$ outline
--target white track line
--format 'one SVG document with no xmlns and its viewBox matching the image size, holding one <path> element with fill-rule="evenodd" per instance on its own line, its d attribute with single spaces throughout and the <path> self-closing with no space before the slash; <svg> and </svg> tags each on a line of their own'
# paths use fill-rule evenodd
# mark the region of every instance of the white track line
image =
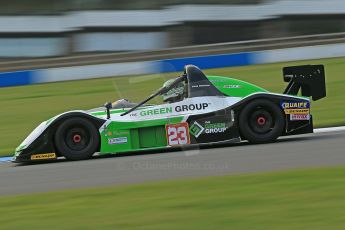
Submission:
<svg viewBox="0 0 345 230">
<path fill-rule="evenodd" d="M 332 132 L 341 131 L 345 131 L 345 126 L 341 126 L 337 127 L 333 127 L 323 128 L 314 129 L 314 133 L 323 133 Z"/>
</svg>

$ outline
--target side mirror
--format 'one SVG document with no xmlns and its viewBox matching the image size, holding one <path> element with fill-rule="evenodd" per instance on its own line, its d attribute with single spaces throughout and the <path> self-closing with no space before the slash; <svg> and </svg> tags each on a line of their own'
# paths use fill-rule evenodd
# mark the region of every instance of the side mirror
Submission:
<svg viewBox="0 0 345 230">
<path fill-rule="evenodd" d="M 112 107 L 112 103 L 108 102 L 107 101 L 104 105 L 104 106 L 106 109 L 107 115 L 107 119 L 110 119 L 110 110 Z"/>
</svg>

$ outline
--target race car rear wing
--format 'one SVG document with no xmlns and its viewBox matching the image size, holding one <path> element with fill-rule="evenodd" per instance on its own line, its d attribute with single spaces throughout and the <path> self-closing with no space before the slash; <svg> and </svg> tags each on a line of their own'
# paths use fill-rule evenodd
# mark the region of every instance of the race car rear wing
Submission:
<svg viewBox="0 0 345 230">
<path fill-rule="evenodd" d="M 283 77 L 285 82 L 289 82 L 283 94 L 295 95 L 299 95 L 298 94 L 301 89 L 301 95 L 307 97 L 311 97 L 315 101 L 325 97 L 326 95 L 325 78 L 324 65 L 304 65 L 300 66 L 283 67 Z"/>
</svg>

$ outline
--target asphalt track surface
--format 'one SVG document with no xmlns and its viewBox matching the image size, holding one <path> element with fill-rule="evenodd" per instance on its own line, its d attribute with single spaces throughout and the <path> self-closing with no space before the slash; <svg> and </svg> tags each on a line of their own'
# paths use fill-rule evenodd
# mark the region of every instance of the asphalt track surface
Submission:
<svg viewBox="0 0 345 230">
<path fill-rule="evenodd" d="M 42 164 L 18 165 L 9 162 L 0 164 L 0 195 L 19 194 L 62 190 L 69 189 L 142 183 L 152 181 L 158 181 L 185 178 L 193 178 L 209 176 L 274 171 L 297 168 L 332 166 L 337 165 L 345 165 L 345 131 L 320 133 L 281 138 L 276 143 L 257 145 L 251 145 L 246 142 L 229 146 L 218 146 L 214 148 L 190 149 L 189 150 L 142 153 L 136 155 L 124 156 L 100 157 L 90 160 L 75 162 L 61 161 Z"/>
</svg>

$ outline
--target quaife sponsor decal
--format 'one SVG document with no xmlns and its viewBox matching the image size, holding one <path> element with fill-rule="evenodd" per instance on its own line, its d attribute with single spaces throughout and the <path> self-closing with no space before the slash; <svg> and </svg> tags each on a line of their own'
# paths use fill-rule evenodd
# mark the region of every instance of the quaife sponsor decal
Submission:
<svg viewBox="0 0 345 230">
<path fill-rule="evenodd" d="M 310 120 L 310 114 L 290 114 L 290 119 L 291 121 L 306 120 Z"/>
<path fill-rule="evenodd" d="M 287 114 L 309 114 L 310 112 L 310 103 L 306 101 L 284 101 L 279 104 L 282 106 L 280 107 L 284 109 L 284 113 Z"/>
<path fill-rule="evenodd" d="M 45 153 L 41 154 L 37 154 L 31 155 L 31 160 L 39 160 L 50 159 L 54 159 L 56 158 L 56 154 L 54 153 Z"/>
<path fill-rule="evenodd" d="M 109 145 L 118 144 L 123 144 L 128 142 L 128 141 L 127 137 L 119 137 L 115 138 L 112 138 L 108 139 L 108 143 Z"/>
<path fill-rule="evenodd" d="M 167 114 L 175 112 L 184 112 L 193 111 L 197 110 L 197 111 L 201 110 L 205 110 L 210 105 L 207 103 L 194 103 L 192 104 L 187 104 L 168 107 L 159 108 L 146 110 L 140 111 L 140 116 L 149 116 L 156 115 Z"/>
<path fill-rule="evenodd" d="M 296 101 L 292 102 L 282 102 L 281 105 L 283 109 L 302 109 L 309 108 L 309 102 L 303 101 Z"/>
</svg>

